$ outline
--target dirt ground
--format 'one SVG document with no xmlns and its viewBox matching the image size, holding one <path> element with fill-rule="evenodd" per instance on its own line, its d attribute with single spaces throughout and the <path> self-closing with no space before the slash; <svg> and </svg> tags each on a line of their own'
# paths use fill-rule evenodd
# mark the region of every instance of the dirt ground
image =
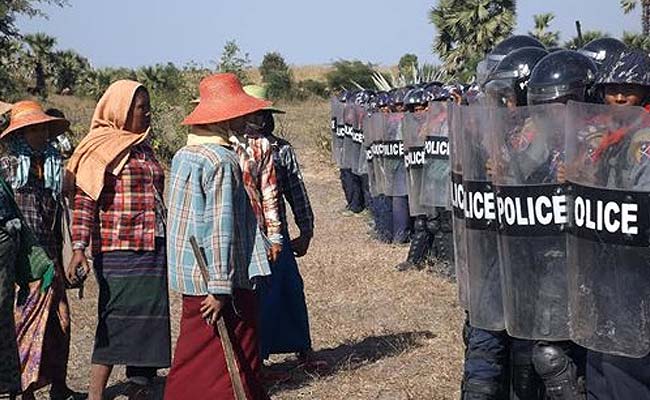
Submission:
<svg viewBox="0 0 650 400">
<path fill-rule="evenodd" d="M 288 115 L 278 121 L 278 129 L 286 134 L 297 148 L 316 217 L 316 232 L 309 253 L 298 262 L 305 282 L 314 347 L 320 355 L 330 361 L 333 366 L 331 371 L 321 376 L 307 374 L 296 368 L 294 357 L 274 357 L 274 368 L 292 371 L 292 380 L 284 385 L 270 388 L 273 399 L 458 399 L 462 361 L 462 310 L 458 307 L 456 285 L 446 279 L 427 272 L 397 272 L 393 267 L 407 256 L 408 247 L 382 244 L 370 238 L 367 220 L 365 216 L 343 216 L 344 202 L 336 170 L 319 144 L 328 130 L 328 104 L 323 102 L 297 106 L 287 106 Z M 70 292 L 72 307 L 73 331 L 69 369 L 69 385 L 76 390 L 87 391 L 90 359 L 96 321 L 97 288 L 93 280 L 87 284 L 84 300 L 77 299 L 76 292 Z M 110 381 L 109 398 L 124 398 L 124 368 L 115 368 Z M 172 293 L 172 314 L 174 343 L 177 335 L 180 316 L 180 298 Z M 159 378 L 155 398 L 161 398 L 165 378 Z M 48 398 L 44 390 L 38 397 Z"/>
</svg>

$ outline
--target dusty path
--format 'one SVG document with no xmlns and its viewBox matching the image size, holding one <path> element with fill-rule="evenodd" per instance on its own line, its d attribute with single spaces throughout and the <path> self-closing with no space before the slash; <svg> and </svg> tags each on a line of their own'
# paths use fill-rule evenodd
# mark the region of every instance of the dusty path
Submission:
<svg viewBox="0 0 650 400">
<path fill-rule="evenodd" d="M 311 376 L 294 369 L 293 357 L 274 359 L 275 367 L 293 371 L 293 380 L 283 387 L 270 388 L 274 399 L 458 399 L 462 351 L 461 334 L 462 313 L 457 305 L 455 284 L 425 272 L 399 273 L 392 268 L 406 257 L 407 248 L 390 246 L 373 241 L 367 234 L 368 226 L 364 218 L 355 216 L 343 217 L 340 212 L 344 205 L 336 170 L 317 150 L 315 133 L 327 130 L 327 104 L 318 102 L 308 108 L 292 109 L 280 125 L 283 129 L 296 131 L 299 125 L 303 135 L 289 137 L 297 146 L 316 216 L 316 234 L 308 255 L 299 261 L 305 283 L 315 349 L 336 367 L 324 376 Z M 72 388 L 83 391 L 87 388 L 90 354 L 95 330 L 97 293 L 94 281 L 88 284 L 85 300 L 76 300 L 76 292 L 72 292 L 73 332 L 69 379 Z M 116 368 L 111 379 L 111 398 L 122 398 L 124 373 L 123 368 Z M 174 338 L 177 332 L 180 306 L 179 298 L 172 295 L 172 316 Z M 298 111 L 306 113 L 314 125 L 303 126 L 291 119 Z M 157 392 L 163 391 L 161 378 Z"/>
</svg>

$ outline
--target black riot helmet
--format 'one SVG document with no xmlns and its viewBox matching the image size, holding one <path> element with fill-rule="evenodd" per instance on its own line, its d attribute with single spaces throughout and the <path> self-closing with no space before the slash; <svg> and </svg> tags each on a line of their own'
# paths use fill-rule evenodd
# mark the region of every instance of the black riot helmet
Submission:
<svg viewBox="0 0 650 400">
<path fill-rule="evenodd" d="M 538 40 L 532 36 L 524 35 L 515 35 L 505 39 L 495 46 L 493 50 L 488 55 L 486 60 L 487 73 L 491 72 L 510 52 L 525 47 L 535 47 L 545 49 L 545 46 Z"/>
<path fill-rule="evenodd" d="M 360 90 L 360 91 L 356 93 L 354 101 L 356 105 L 363 105 L 367 104 L 370 100 L 372 95 L 374 95 L 374 92 L 370 90 Z"/>
<path fill-rule="evenodd" d="M 346 102 L 349 95 L 349 94 L 348 90 L 344 89 L 339 94 L 337 98 L 338 98 L 339 102 L 344 103 Z"/>
<path fill-rule="evenodd" d="M 642 51 L 636 50 L 626 50 L 611 58 L 603 65 L 596 76 L 595 85 L 596 91 L 599 96 L 603 98 L 606 85 L 619 85 L 619 90 L 626 91 L 625 87 L 640 86 L 644 88 L 645 98 L 641 100 L 643 104 L 647 104 L 650 100 L 650 56 Z"/>
<path fill-rule="evenodd" d="M 424 88 L 424 96 L 426 101 L 430 102 L 434 102 L 445 101 L 449 99 L 450 95 L 449 91 L 446 87 L 439 85 L 435 84 L 431 84 Z"/>
<path fill-rule="evenodd" d="M 587 57 L 575 51 L 563 50 L 549 54 L 540 60 L 532 71 L 528 86 L 528 105 L 547 103 L 565 103 L 569 100 L 583 101 L 587 99 L 588 91 L 593 83 L 597 69 L 593 61 Z"/>
<path fill-rule="evenodd" d="M 390 95 L 390 105 L 394 110 L 398 111 L 404 104 L 404 99 L 409 90 L 413 88 L 410 87 L 400 88 L 391 90 Z"/>
<path fill-rule="evenodd" d="M 412 89 L 408 91 L 404 98 L 404 105 L 408 111 L 416 111 L 418 107 L 427 107 L 428 102 L 425 98 L 425 90 L 419 87 L 418 88 Z"/>
<path fill-rule="evenodd" d="M 614 57 L 627 48 L 627 47 L 624 43 L 617 39 L 611 38 L 598 38 L 600 39 L 595 39 L 588 43 L 580 49 L 578 51 L 582 54 L 590 58 L 599 68 L 605 64 L 610 59 Z"/>
<path fill-rule="evenodd" d="M 527 103 L 527 90 L 528 84 L 532 71 L 539 61 L 549 53 L 545 50 L 538 47 L 525 47 L 513 51 L 506 56 L 494 69 L 489 76 L 485 88 L 488 101 L 493 105 L 506 106 L 510 100 L 518 106 L 525 106 Z"/>
<path fill-rule="evenodd" d="M 390 96 L 389 92 L 383 91 L 381 91 L 377 93 L 376 100 L 376 107 L 380 109 L 388 107 L 390 102 Z"/>
</svg>

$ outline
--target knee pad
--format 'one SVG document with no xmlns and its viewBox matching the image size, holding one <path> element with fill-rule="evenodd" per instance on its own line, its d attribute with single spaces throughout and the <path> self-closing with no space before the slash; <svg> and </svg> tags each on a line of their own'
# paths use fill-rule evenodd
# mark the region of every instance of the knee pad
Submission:
<svg viewBox="0 0 650 400">
<path fill-rule="evenodd" d="M 427 220 L 425 216 L 417 216 L 414 218 L 414 222 L 413 227 L 415 232 L 425 231 L 427 227 Z"/>
<path fill-rule="evenodd" d="M 440 228 L 440 226 L 438 218 L 432 215 L 428 215 L 426 219 L 426 228 L 428 232 L 435 235 L 438 231 Z"/>
<path fill-rule="evenodd" d="M 539 343 L 534 346 L 532 356 L 533 364 L 538 374 L 543 378 L 557 376 L 565 372 L 569 365 L 569 359 L 564 350 L 557 346 L 545 343 Z"/>
</svg>

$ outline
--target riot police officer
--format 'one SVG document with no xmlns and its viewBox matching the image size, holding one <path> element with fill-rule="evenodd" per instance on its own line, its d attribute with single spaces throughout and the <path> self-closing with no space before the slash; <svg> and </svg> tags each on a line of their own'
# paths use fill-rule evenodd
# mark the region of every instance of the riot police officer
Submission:
<svg viewBox="0 0 650 400">
<path fill-rule="evenodd" d="M 528 92 L 527 96 L 529 105 L 560 103 L 566 103 L 571 100 L 582 102 L 588 99 L 590 90 L 597 69 L 595 64 L 587 57 L 575 51 L 564 50 L 549 54 L 539 62 L 533 70 L 528 85 Z M 536 341 L 533 351 L 533 363 L 536 371 L 543 381 L 546 391 L 546 397 L 550 399 L 585 399 L 584 377 L 584 349 L 568 341 L 542 341 Z M 558 176 L 560 163 L 549 164 L 549 172 Z"/>
<path fill-rule="evenodd" d="M 588 241 L 572 234 L 570 243 L 575 243 L 568 251 L 575 251 L 575 257 L 571 257 L 571 265 L 576 287 L 570 287 L 577 293 L 572 305 L 574 340 L 588 348 L 586 374 L 589 400 L 650 399 L 650 334 L 645 323 L 650 313 L 646 307 L 650 294 L 648 290 L 648 251 L 647 240 L 641 245 L 611 240 L 611 235 L 601 235 L 599 241 Z M 596 78 L 596 94 L 606 106 L 594 106 L 595 112 L 584 113 L 587 117 L 574 116 L 586 129 L 577 130 L 605 130 L 587 159 L 580 159 L 575 169 L 594 169 L 587 183 L 592 187 L 615 188 L 624 195 L 623 201 L 643 201 L 650 190 L 650 153 L 647 149 L 650 142 L 650 119 L 646 111 L 650 102 L 650 57 L 642 52 L 625 50 L 605 62 Z M 580 181 L 583 175 L 572 172 L 568 175 L 570 180 Z M 604 196 L 596 196 L 599 201 Z M 640 220 L 641 225 L 648 222 Z"/>
</svg>

